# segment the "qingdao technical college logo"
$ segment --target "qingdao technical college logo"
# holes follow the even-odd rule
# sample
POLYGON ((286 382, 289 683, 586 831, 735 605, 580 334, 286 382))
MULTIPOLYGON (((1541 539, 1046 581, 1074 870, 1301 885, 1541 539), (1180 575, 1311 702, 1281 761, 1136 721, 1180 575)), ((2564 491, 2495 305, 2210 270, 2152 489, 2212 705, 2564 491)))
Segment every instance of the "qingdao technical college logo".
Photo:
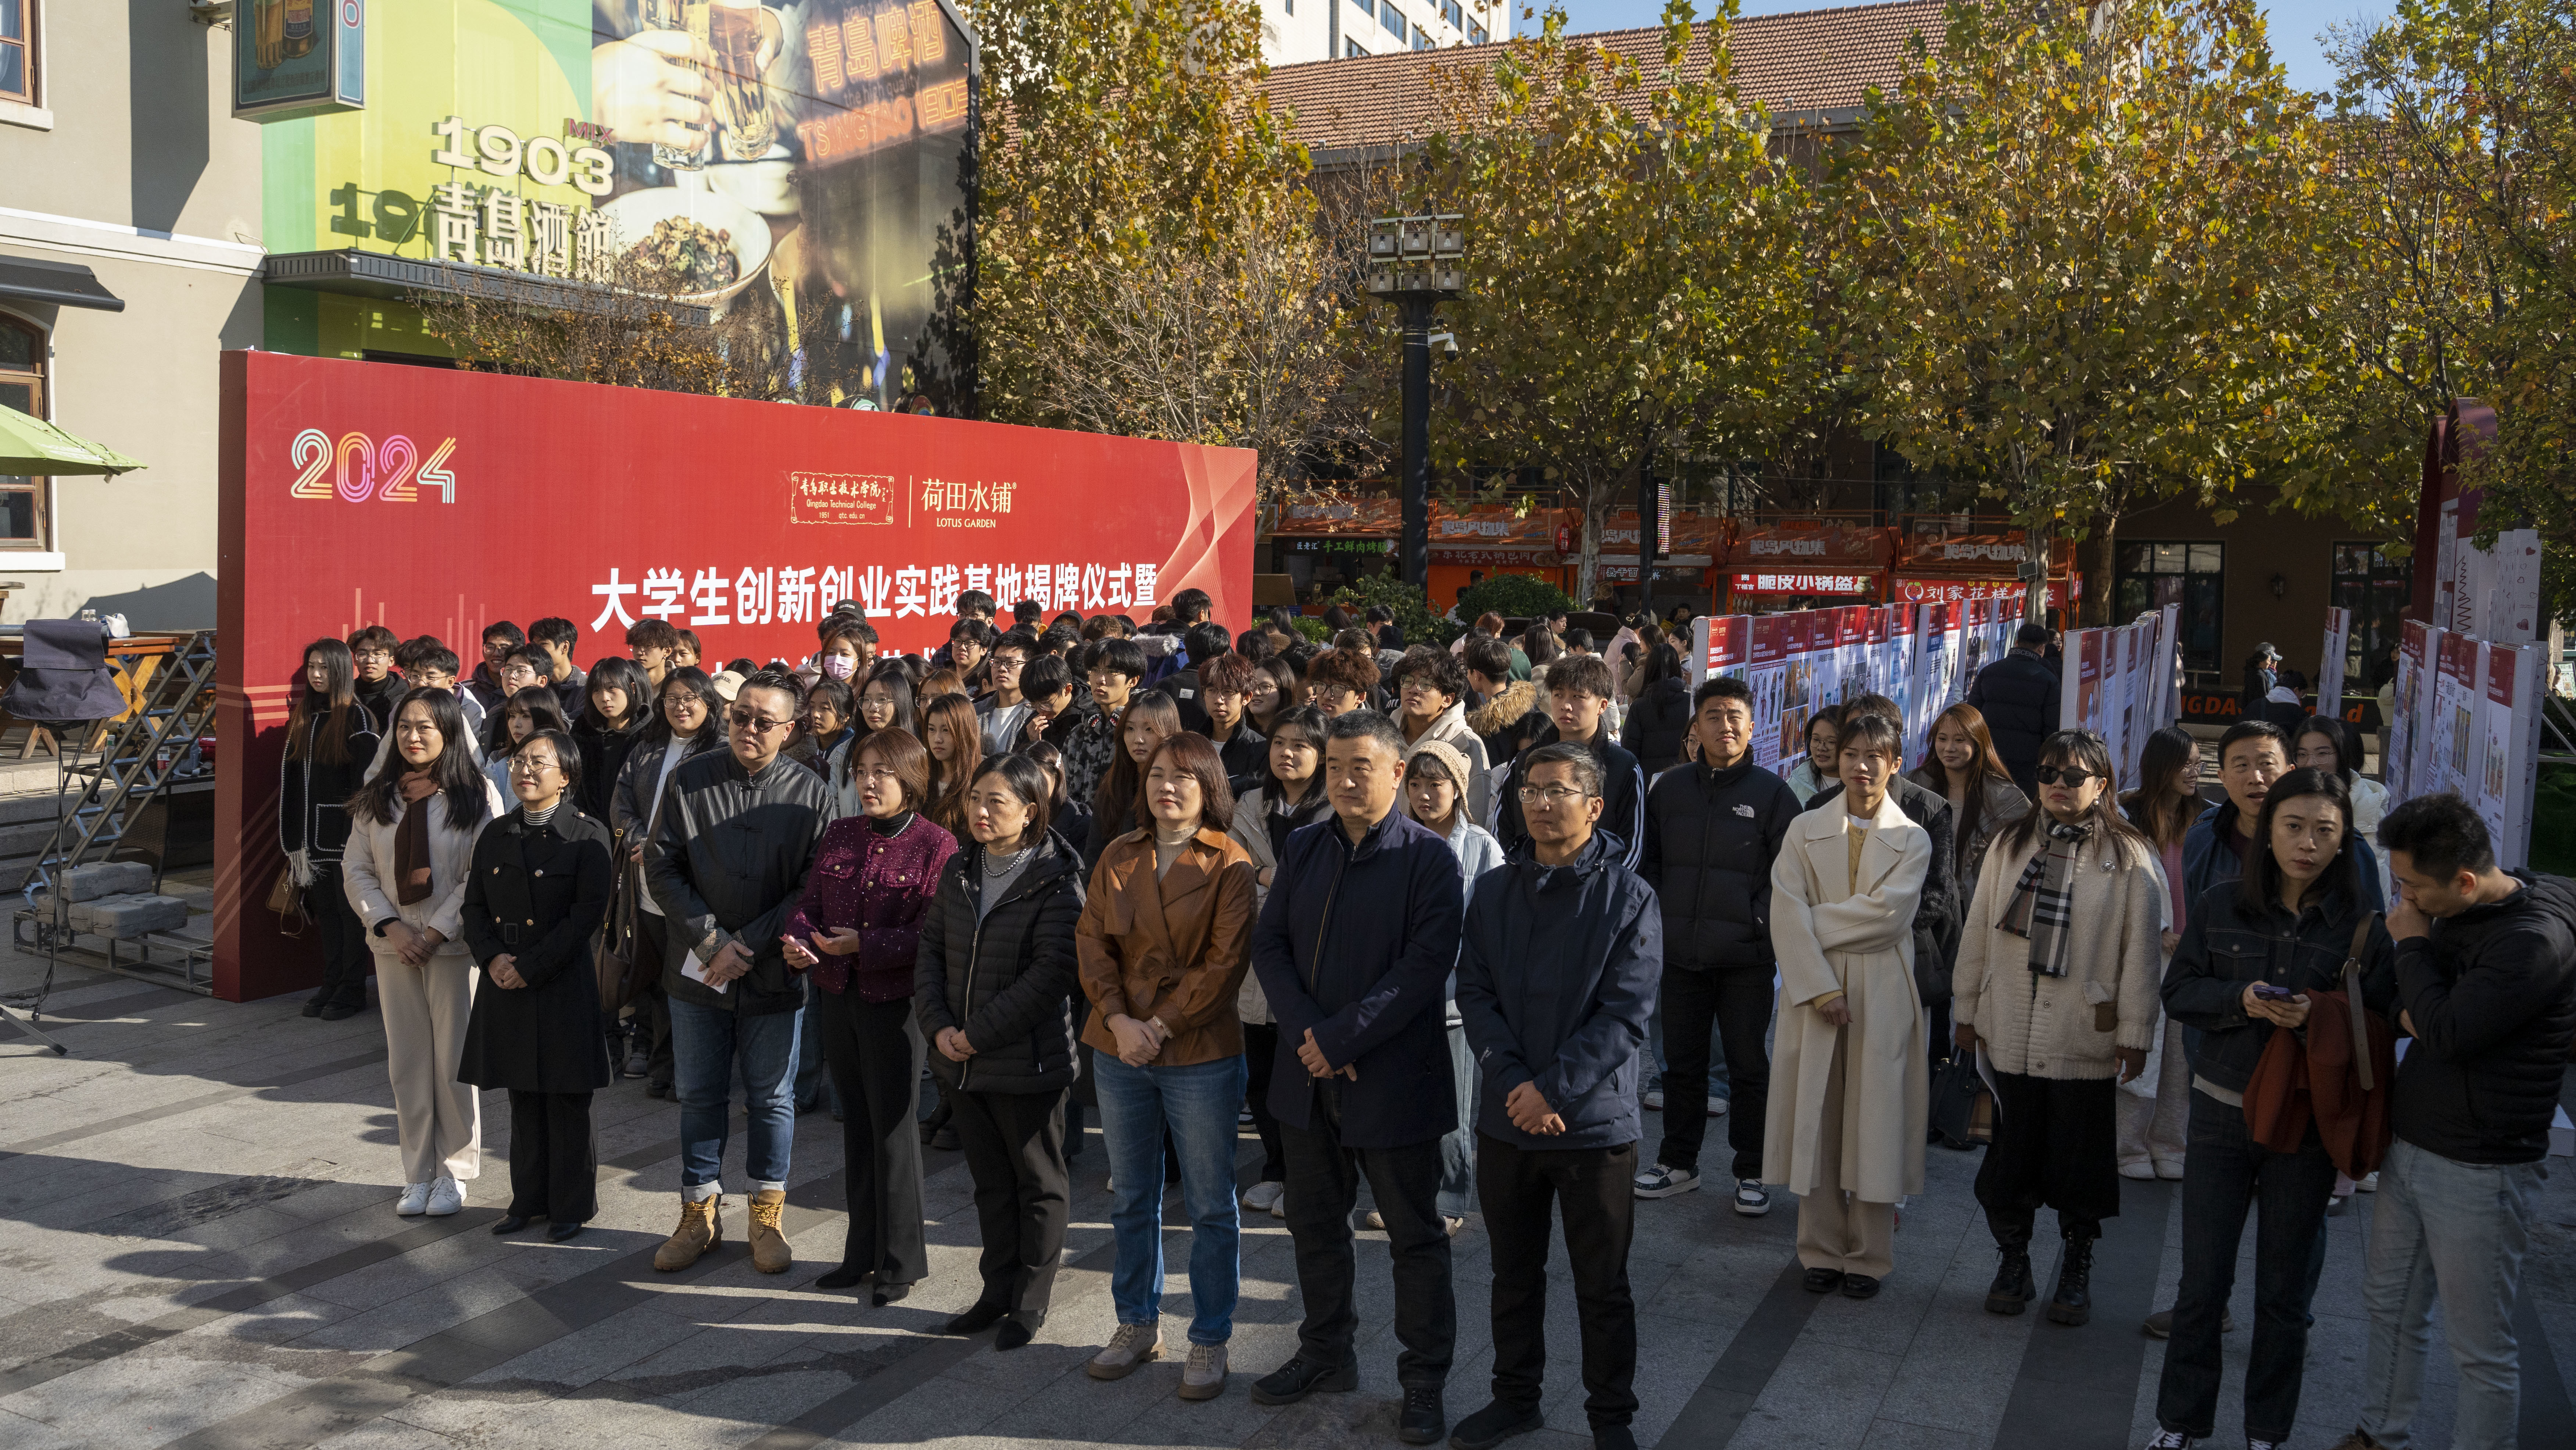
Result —
POLYGON ((434 489, 442 503, 456 502, 456 477, 448 465, 457 445, 453 437, 445 438, 425 456, 409 436, 392 433, 379 442, 360 430, 345 433, 335 442, 323 430, 308 428, 297 434, 290 448, 290 463, 301 471, 288 490, 291 498, 320 500, 418 502, 422 488, 434 489))

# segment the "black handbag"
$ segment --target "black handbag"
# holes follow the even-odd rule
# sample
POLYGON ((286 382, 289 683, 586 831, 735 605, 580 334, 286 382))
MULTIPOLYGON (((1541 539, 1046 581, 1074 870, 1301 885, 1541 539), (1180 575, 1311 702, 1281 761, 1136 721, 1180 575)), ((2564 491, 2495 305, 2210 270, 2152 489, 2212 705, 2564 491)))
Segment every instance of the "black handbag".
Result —
POLYGON ((1977 1070, 1973 1054, 1963 1051, 1934 1068, 1930 1091, 1929 1129, 1933 1139, 1952 1149, 1969 1150, 1991 1141, 1991 1107, 1980 1102, 1991 1097, 1977 1070))
POLYGON ((638 880, 624 845, 622 831, 612 835, 612 893, 610 906, 594 944, 594 961, 601 1011, 613 1015, 631 1002, 638 986, 637 971, 640 942, 636 921, 638 880))

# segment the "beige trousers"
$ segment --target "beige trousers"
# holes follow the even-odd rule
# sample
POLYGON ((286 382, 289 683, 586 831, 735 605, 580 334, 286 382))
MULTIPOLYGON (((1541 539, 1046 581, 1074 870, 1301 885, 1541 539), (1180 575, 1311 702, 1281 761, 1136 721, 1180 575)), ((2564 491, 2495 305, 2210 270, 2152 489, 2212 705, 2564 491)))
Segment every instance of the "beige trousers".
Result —
POLYGON ((480 1175, 479 1098, 476 1089, 457 1080, 471 1009, 476 973, 469 956, 462 952, 434 954, 425 966, 414 968, 393 952, 377 951, 374 958, 406 1184, 429 1182, 442 1175, 462 1181, 480 1175))
POLYGON ((1797 1246, 1801 1265, 1882 1279, 1892 1270, 1895 1204, 1848 1199, 1840 1184, 1843 1099, 1846 1072, 1845 1047, 1850 1031, 1837 1033, 1821 1116, 1821 1137, 1817 1146, 1818 1180, 1815 1191, 1799 1199, 1797 1246))
POLYGON ((2184 1160, 2190 1093, 2190 1071, 2182 1040, 2182 1026, 2167 1017, 2159 1056, 2157 1094, 2153 1099, 2142 1098, 2124 1089, 2118 1093, 2118 1161, 2124 1166, 2139 1164, 2169 1165, 2178 1173, 2184 1160))

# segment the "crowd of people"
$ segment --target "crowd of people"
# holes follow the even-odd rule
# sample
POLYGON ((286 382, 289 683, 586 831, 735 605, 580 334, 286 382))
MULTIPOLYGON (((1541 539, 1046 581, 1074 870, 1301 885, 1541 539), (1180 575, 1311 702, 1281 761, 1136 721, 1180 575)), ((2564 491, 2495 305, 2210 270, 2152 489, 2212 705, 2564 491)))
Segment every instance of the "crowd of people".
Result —
POLYGON ((2454 796, 2387 804, 2341 721, 2245 719, 2215 742, 2220 800, 2203 801, 2201 744, 2178 727, 2154 734, 2125 793, 2101 738, 2056 727, 2048 632, 2034 625, 1938 719, 1911 770, 1895 702, 1865 694, 1817 712, 1786 776, 1755 765, 1753 697, 1737 678, 1692 684, 1674 643, 1644 619, 1606 651, 1558 616, 1515 635, 1486 615, 1451 648, 1403 643, 1390 616, 1309 641, 1286 610, 1232 633, 1193 589, 1145 625, 960 595, 947 645, 927 657, 888 653, 854 602, 830 614, 803 661, 703 660, 696 636, 650 619, 584 672, 567 619, 489 626, 471 672, 444 643, 372 627, 307 647, 287 733, 279 837, 324 949, 310 1017, 382 1011, 405 1182, 397 1213, 454 1214, 480 1171, 480 1088, 508 1092, 510 1201, 492 1231, 573 1238, 596 1211, 591 1096, 622 1076, 679 1105, 679 1220, 653 1264, 684 1270, 725 1238, 724 1164, 738 1087, 746 1142, 736 1196, 756 1269, 793 1266, 781 1225, 799 1111, 828 1110, 842 1125, 848 1218, 841 1263, 816 1281, 890 1305, 927 1276, 922 1149, 960 1149, 974 1186, 981 1292, 945 1328, 1025 1346, 1046 1324, 1088 1110, 1108 1158, 1117 1327, 1088 1373, 1114 1380, 1163 1355, 1164 1192, 1177 1183, 1189 1226, 1184 1399, 1225 1392, 1245 1213, 1285 1220, 1303 1313, 1294 1354, 1249 1385, 1265 1406, 1356 1387, 1356 1222, 1387 1236, 1404 1443, 1485 1448, 1540 1425, 1550 1236, 1562 1235, 1574 1283, 1585 1413, 1596 1445, 1632 1446, 1637 1329, 1626 1269, 1638 1206, 1697 1189, 1708 1122, 1725 1116, 1731 1209, 1756 1217, 1792 1193, 1805 1288, 1866 1301, 1893 1269, 1902 1205, 1923 1188, 1937 1085, 1991 1084, 1991 1136, 1973 1188, 1999 1253, 1985 1308, 2016 1315, 2041 1298, 2031 1252, 2047 1208, 2062 1242, 2045 1318, 2087 1324, 2092 1250, 2129 1180, 2180 1179, 2183 1256, 2151 1446, 2180 1450, 2212 1435, 2240 1240, 2256 1218, 2254 1321, 2242 1421, 2252 1450, 2286 1442, 2295 1418, 2327 1217, 2373 1192, 2364 1406, 2348 1450, 2408 1445, 2438 1299, 2461 1382, 2456 1445, 2511 1446, 2516 1418, 2515 1293, 2558 1084, 2576 1028, 2576 891, 2496 864, 2484 823, 2454 796), (1452 1425, 1443 1398, 1457 1339, 1451 1241, 1479 1211, 1492 1247, 1490 1402, 1452 1425))

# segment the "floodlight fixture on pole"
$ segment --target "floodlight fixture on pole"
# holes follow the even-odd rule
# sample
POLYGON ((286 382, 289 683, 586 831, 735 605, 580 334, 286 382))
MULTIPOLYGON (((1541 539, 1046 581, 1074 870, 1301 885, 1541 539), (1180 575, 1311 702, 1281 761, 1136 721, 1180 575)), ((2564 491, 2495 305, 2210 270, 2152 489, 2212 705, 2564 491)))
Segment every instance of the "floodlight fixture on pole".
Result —
POLYGON ((1465 291, 1465 217, 1457 213, 1378 218, 1369 224, 1365 291, 1398 304, 1403 349, 1401 442, 1399 476, 1402 518, 1399 564, 1400 577, 1427 592, 1429 523, 1427 435, 1430 385, 1431 328, 1436 305, 1465 291))

